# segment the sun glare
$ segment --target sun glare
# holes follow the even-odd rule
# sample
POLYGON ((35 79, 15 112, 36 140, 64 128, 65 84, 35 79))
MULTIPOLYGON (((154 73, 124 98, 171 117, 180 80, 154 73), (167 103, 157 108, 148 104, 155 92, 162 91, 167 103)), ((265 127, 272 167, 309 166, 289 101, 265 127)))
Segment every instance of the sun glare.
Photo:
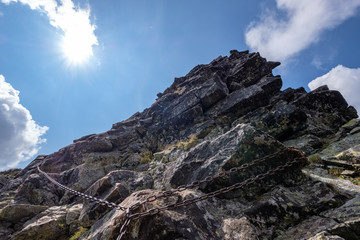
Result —
POLYGON ((86 9, 82 9, 75 7, 72 1, 63 2, 65 3, 56 9, 55 14, 49 13, 51 16, 51 24, 57 28, 61 29, 62 33, 61 51, 66 59, 67 65, 77 65, 84 64, 89 58, 93 56, 93 46, 98 45, 97 38, 94 33, 96 26, 91 23, 89 18, 90 14, 90 8, 86 9))
POLYGON ((74 64, 80 64, 87 60, 87 59, 93 55, 92 48, 91 44, 89 44, 86 38, 86 35, 82 35, 81 33, 75 33, 71 34, 67 33, 63 38, 62 46, 62 50, 68 62, 69 63, 73 65, 74 64))

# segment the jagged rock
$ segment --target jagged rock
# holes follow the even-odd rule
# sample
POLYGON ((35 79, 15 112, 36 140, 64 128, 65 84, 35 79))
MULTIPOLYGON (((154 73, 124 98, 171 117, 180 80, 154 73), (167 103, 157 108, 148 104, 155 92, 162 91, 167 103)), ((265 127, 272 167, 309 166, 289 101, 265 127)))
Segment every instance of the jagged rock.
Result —
POLYGON ((345 222, 338 224, 335 220, 323 218, 319 217, 311 218, 301 225, 291 230, 285 235, 279 238, 276 238, 276 240, 287 239, 293 239, 324 240, 344 240, 342 239, 351 240, 357 240, 360 236, 359 232, 360 226, 360 219, 345 222), (316 235, 312 236, 314 232, 318 232, 316 235), (321 231, 327 229, 327 231, 321 231))
POLYGON ((337 141, 335 141, 330 144, 324 149, 318 154, 324 158, 333 157, 357 145, 360 145, 360 133, 354 133, 356 134, 349 135, 337 141))
MULTIPOLYGON (((282 165, 291 159, 301 157, 301 153, 289 150, 283 150, 284 146, 275 139, 268 135, 259 131, 248 125, 244 124, 240 124, 214 140, 205 141, 181 156, 178 160, 168 165, 164 173, 165 178, 164 183, 166 185, 166 179, 169 179, 170 186, 175 188, 181 185, 185 185, 197 180, 201 180, 219 173, 220 170, 227 170, 231 168, 239 166, 245 163, 249 163, 256 158, 261 158, 281 150, 286 151, 276 156, 271 158, 244 171, 227 176, 218 180, 214 180, 210 185, 205 183, 200 187, 206 191, 214 191, 241 181, 282 165)), ((306 164, 306 157, 303 161, 298 163, 293 166, 292 171, 288 171, 287 174, 279 173, 272 177, 273 181, 278 182, 285 182, 299 179, 299 171, 295 171, 306 164)), ((247 189, 238 193, 234 192, 227 194, 232 198, 237 196, 256 195, 260 191, 264 191, 264 187, 256 190, 255 188, 247 189)))
POLYGON ((344 160, 350 163, 351 163, 355 164, 360 163, 360 144, 356 145, 355 145, 348 149, 342 152, 338 153, 335 157, 338 159, 344 160))
POLYGON ((47 240, 45 239, 63 240, 68 239, 68 231, 66 223, 66 206, 55 206, 57 207, 52 207, 48 209, 34 218, 24 224, 23 229, 12 236, 10 240, 24 240, 32 239, 47 240))
POLYGON ((8 222, 0 221, 0 239, 9 239, 9 236, 11 236, 15 230, 11 227, 12 224, 8 222))
POLYGON ((242 217, 238 219, 231 218, 225 219, 224 220, 222 229, 224 233, 224 239, 227 240, 253 240, 258 239, 255 227, 252 225, 246 217, 242 217))
POLYGON ((324 232, 321 232, 312 237, 308 238, 308 240, 343 240, 345 239, 336 235, 332 235, 326 232, 327 231, 322 231, 324 232))
POLYGON ((349 107, 347 103, 338 91, 332 91, 323 86, 307 94, 303 88, 295 90, 291 89, 287 89, 283 92, 278 93, 272 100, 270 105, 259 109, 246 115, 240 119, 243 122, 249 122, 254 126, 267 132, 273 136, 289 145, 297 147, 309 154, 315 153, 325 145, 329 144, 329 139, 333 138, 341 126, 353 118, 357 118, 356 112, 353 107, 349 107))
POLYGON ((357 172, 356 171, 348 170, 343 170, 345 171, 341 172, 341 175, 353 177, 357 175, 357 172))
POLYGON ((328 231, 331 233, 342 237, 345 239, 350 240, 356 240, 360 238, 360 218, 359 218, 355 220, 351 220, 337 225, 328 231))
POLYGON ((65 221, 66 219, 66 223, 69 227, 69 231, 70 235, 74 234, 78 229, 80 226, 81 225, 79 220, 78 220, 80 216, 82 208, 83 208, 83 204, 76 204, 68 209, 67 211, 65 221))
MULTIPOLYGON (((100 179, 96 182, 89 188, 87 192, 89 195, 97 197, 112 202, 119 204, 132 192, 143 189, 150 189, 153 185, 153 181, 151 177, 145 174, 137 173, 132 171, 124 170, 120 170, 116 171, 112 171, 104 177, 100 179)), ((98 205, 98 204, 86 201, 80 215, 80 220, 83 226, 87 226, 89 227, 97 220, 107 213, 110 209, 106 206, 98 205)))
POLYGON ((14 224, 28 220, 36 215, 41 212, 47 209, 49 207, 41 205, 23 204, 15 204, 13 205, 9 205, 0 210, 0 221, 6 221, 14 224))
POLYGON ((243 119, 247 122, 252 122, 252 125, 267 132, 273 136, 278 139, 286 139, 293 134, 302 130, 306 128, 306 124, 307 116, 305 112, 293 105, 283 100, 281 100, 272 106, 270 111, 265 108, 261 108, 256 111, 250 113, 246 115, 243 119))
MULTIPOLYGON (((275 230, 274 226, 279 225, 283 227, 292 226, 304 219, 328 208, 333 208, 342 202, 345 195, 335 200, 331 189, 321 183, 315 184, 309 183, 307 189, 303 190, 302 186, 295 187, 290 190, 286 188, 275 189, 264 197, 261 203, 255 206, 251 204, 240 206, 236 202, 223 199, 206 200, 193 205, 172 210, 162 211, 154 216, 150 216, 133 221, 129 226, 129 230, 124 239, 146 239, 147 236, 151 236, 155 239, 170 239, 179 238, 206 239, 268 239, 275 235, 275 230), (234 231, 236 224, 245 232, 234 231), (223 211, 218 208, 226 204, 223 211), (223 214, 229 216, 222 221, 223 214), (259 228, 265 230, 267 232, 259 232, 259 228), (303 213, 304 208, 307 212, 303 213)), ((119 233, 120 228, 126 213, 119 211, 111 211, 95 224, 84 239, 115 239, 119 233)), ((305 224, 313 226, 306 232, 295 233, 304 226, 296 227, 278 239, 300 239, 291 236, 312 236, 316 233, 329 227, 335 226, 337 222, 328 218, 315 217, 305 224)), ((187 191, 146 204, 146 209, 163 206, 200 196, 201 192, 187 191)), ((155 191, 144 190, 128 197, 122 204, 125 206, 129 206, 154 194, 159 194, 155 191)))
POLYGON ((358 239, 359 235, 358 228, 359 220, 359 216, 360 194, 354 198, 348 201, 342 205, 338 203, 341 207, 334 208, 324 211, 319 214, 304 221, 294 227, 290 228, 285 232, 275 239, 314 239, 358 239), (357 234, 357 238, 354 238, 357 234))
POLYGON ((18 204, 22 204, 22 203, 26 204, 43 205, 55 205, 59 201, 59 197, 57 194, 57 189, 53 185, 45 184, 43 177, 38 174, 31 174, 24 182, 19 188, 17 193, 14 198, 15 202, 18 204))
POLYGON ((294 227, 289 229, 288 231, 276 238, 274 239, 278 240, 299 239, 297 240, 305 239, 318 239, 319 236, 318 233, 323 231, 336 225, 338 223, 332 219, 325 218, 314 216, 304 221, 298 225, 294 227), (317 236, 316 238, 315 238, 316 234, 317 236))
POLYGON ((252 85, 248 87, 237 90, 228 95, 223 104, 221 101, 222 106, 217 114, 223 115, 231 113, 238 115, 243 115, 260 107, 268 104, 269 98, 276 92, 280 90, 282 83, 280 77, 263 77, 256 85, 252 85))
POLYGON ((322 162, 324 165, 325 166, 329 166, 327 165, 333 166, 337 166, 346 169, 354 169, 356 170, 360 168, 360 164, 354 164, 348 161, 337 160, 331 159, 323 159, 322 162))
MULTIPOLYGON (((51 231, 51 239, 69 239, 72 234, 83 239, 116 239, 126 214, 122 211, 111 209, 85 200, 82 205, 73 205, 81 199, 51 184, 46 177, 38 174, 37 165, 57 181, 73 189, 126 206, 130 206, 154 194, 205 178, 283 149, 283 152, 241 172, 201 184, 198 188, 177 192, 170 196, 147 203, 141 208, 134 210, 134 213, 202 196, 278 167, 300 157, 301 161, 251 185, 186 206, 162 211, 157 214, 131 221, 124 239, 192 239, 339 239, 359 235, 354 229, 358 227, 358 188, 348 186, 345 192, 341 180, 333 181, 331 187, 318 181, 326 181, 321 177, 315 178, 307 171, 314 181, 299 170, 307 163, 302 152, 291 147, 298 147, 307 154, 318 154, 324 159, 338 154, 360 144, 359 119, 355 109, 348 105, 340 93, 323 86, 308 93, 302 88, 281 90, 282 82, 281 77, 272 75, 272 69, 281 63, 267 61, 258 54, 233 50, 229 56, 219 57, 210 63, 196 66, 186 76, 175 78, 174 83, 163 92, 158 94, 158 98, 152 106, 119 123, 115 123, 108 132, 85 136, 52 154, 39 156, 21 171, 17 170, 0 173, 0 207, 5 214, 14 205, 28 204, 30 212, 24 219, 31 218, 27 223, 13 224, 8 217, 0 222, 0 239, 46 239, 51 231), (40 213, 30 211, 31 207, 40 205, 54 206, 40 213)), ((14 217, 22 215, 14 207, 14 217)))
POLYGON ((174 137, 181 138, 187 136, 183 136, 181 130, 188 129, 192 126, 210 117, 212 118, 222 115, 219 113, 228 113, 235 109, 240 110, 240 106, 246 106, 245 112, 257 108, 251 103, 263 106, 273 93, 280 90, 281 86, 281 79, 278 77, 272 78, 271 70, 277 65, 266 61, 257 54, 239 53, 233 50, 230 57, 219 57, 208 65, 199 65, 192 70, 184 77, 175 79, 174 83, 165 91, 149 109, 146 109, 139 115, 144 119, 152 118, 152 122, 162 122, 162 125, 153 125, 149 126, 148 133, 161 133, 165 131, 169 133, 164 136, 165 139, 157 139, 158 142, 168 141, 172 141, 174 137))
MULTIPOLYGON (((208 176, 214 175, 220 167, 229 168, 237 165, 243 162, 248 162, 257 157, 262 157, 281 149, 283 145, 268 135, 258 131, 248 125, 243 124, 238 126, 212 141, 206 141, 193 148, 181 158, 168 166, 168 169, 163 176, 165 179, 170 179, 170 184, 177 186, 191 182, 191 181, 203 179, 208 176), (192 162, 194 158, 197 162, 192 162)), ((196 226, 203 221, 207 222, 207 220, 201 220, 202 216, 196 216, 197 222, 178 223, 178 217, 173 216, 173 211, 166 211, 165 215, 160 215, 160 219, 148 217, 140 222, 147 221, 145 222, 153 221, 151 230, 142 223, 135 229, 140 229, 139 232, 133 233, 128 239, 138 238, 143 239, 139 236, 157 236, 157 239, 173 238, 177 236, 188 237, 192 236, 195 239, 221 238, 225 236, 223 232, 218 232, 214 235, 212 231, 203 229, 199 235, 193 234, 200 231, 197 227, 191 226, 192 223, 196 226), (187 232, 182 231, 181 228, 192 229, 187 232), (162 232, 162 236, 160 229, 168 229, 162 232)), ((99 220, 94 226, 101 225, 101 229, 87 236, 87 238, 96 239, 107 238, 114 235, 120 226, 116 226, 115 219, 119 218, 121 214, 112 211, 103 218, 107 221, 99 220)), ((251 171, 252 176, 265 171, 271 167, 275 168, 280 165, 286 163, 288 157, 294 158, 303 156, 295 151, 294 153, 290 151, 283 154, 269 159, 269 163, 262 163, 260 169, 251 171)), ((303 162, 299 162, 294 169, 289 171, 284 175, 278 174, 277 178, 284 182, 297 179, 300 171, 295 169, 297 169, 307 162, 305 158, 303 162)), ((249 176, 240 175, 235 178, 226 179, 228 180, 222 187, 242 181, 239 178, 247 179, 249 176)), ((143 198, 148 195, 154 194, 154 192, 143 192, 139 196, 143 198)), ((211 229, 216 228, 216 225, 210 223, 205 229, 211 229)), ((325 199, 319 199, 317 203, 323 207, 325 199)), ((160 201, 162 205, 170 204, 167 199, 160 201)), ((156 206, 161 206, 157 200, 155 205, 150 204, 149 208, 156 206)), ((135 202, 134 200, 130 200, 133 196, 122 202, 135 202)), ((253 187, 249 192, 256 195, 253 187)), ((248 233, 248 238, 255 233, 248 233)), ((184 199, 188 196, 177 196, 184 199)), ((228 232, 233 235, 229 229, 225 227, 228 232)), ((305 202, 303 198, 298 202, 305 202)), ((229 197, 234 199, 234 194, 229 197)), ((264 185, 260 189, 264 191, 264 185)), ((216 187, 220 187, 219 182, 216 187)))
POLYGON ((0 189, 2 189, 6 184, 7 186, 8 181, 9 181, 15 177, 21 170, 22 169, 9 169, 9 170, 1 172, 0 173, 0 189))
POLYGON ((344 222, 358 219, 360 214, 360 195, 357 195, 357 196, 347 202, 339 207, 338 208, 329 210, 322 213, 321 212, 321 216, 334 219, 335 220, 339 223, 343 223, 344 222))
MULTIPOLYGON (((206 213, 211 207, 213 213, 215 210, 211 205, 203 203, 190 205, 188 209, 181 208, 173 211, 170 210, 164 211, 154 217, 152 216, 146 217, 133 222, 129 227, 130 229, 123 239, 146 239, 150 236, 155 239, 174 239, 178 238, 205 239, 214 239, 221 238, 222 232, 220 226, 215 216, 206 213), (193 213, 190 217, 186 212, 190 211, 193 213)), ((92 228, 82 239, 114 239, 118 236, 121 225, 121 221, 125 216, 124 212, 118 211, 112 211, 94 224, 92 228)), ((166 199, 160 199, 150 203, 146 204, 146 208, 158 207, 181 200, 198 196, 198 192, 186 191, 166 199)), ((147 190, 143 190, 128 197, 123 203, 124 206, 130 206, 138 201, 144 200, 147 197, 158 193, 157 191, 147 190)))
POLYGON ((308 183, 289 188, 279 187, 274 188, 271 192, 264 194, 264 199, 252 208, 246 211, 245 213, 253 224, 263 230, 257 234, 261 239, 265 239, 279 235, 278 239, 291 239, 291 236, 297 236, 292 239, 300 239, 306 236, 311 236, 327 227, 333 226, 332 223, 336 224, 336 221, 327 219, 318 218, 317 215, 325 210, 334 208, 344 203, 348 196, 334 193, 326 184, 319 182, 317 183, 308 183), (290 228, 286 233, 279 234, 280 230, 290 228), (278 232, 276 234, 274 225, 278 225, 276 228, 278 232), (311 224, 312 228, 306 227, 306 226, 311 224), (300 226, 292 227, 298 224, 300 222, 300 226), (306 232, 305 232, 301 229, 306 229, 306 232), (326 226, 325 223, 331 224, 326 226), (274 226, 270 228, 266 226, 274 226))
POLYGON ((95 152, 108 152, 112 150, 113 146, 111 141, 110 140, 109 136, 106 135, 108 134, 101 134, 97 135, 95 134, 91 134, 93 135, 86 136, 74 141, 75 144, 76 142, 76 147, 82 150, 82 151, 95 152))

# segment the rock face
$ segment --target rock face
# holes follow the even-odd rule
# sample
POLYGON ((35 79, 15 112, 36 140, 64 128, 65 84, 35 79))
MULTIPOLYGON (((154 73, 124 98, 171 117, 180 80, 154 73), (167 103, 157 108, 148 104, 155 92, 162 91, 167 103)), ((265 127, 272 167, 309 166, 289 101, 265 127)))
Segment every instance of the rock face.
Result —
POLYGON ((360 142, 356 110, 347 103, 339 92, 330 90, 325 86, 308 93, 302 88, 281 90, 282 81, 280 76, 273 76, 272 69, 281 63, 267 61, 257 53, 241 52, 233 50, 228 57, 218 57, 209 64, 196 66, 186 76, 175 79, 173 84, 161 94, 152 106, 124 121, 115 124, 105 133, 88 135, 50 155, 40 155, 23 170, 13 170, 0 173, 0 239, 116 239, 126 218, 125 212, 82 199, 54 185, 43 175, 37 171, 37 165, 51 177, 62 184, 75 190, 126 207, 145 201, 137 207, 133 207, 128 214, 141 214, 152 209, 166 207, 161 211, 153 210, 151 214, 130 221, 122 239, 186 239, 336 239, 359 239, 358 227, 360 223, 359 192, 355 186, 349 190, 312 179, 301 170, 308 164, 305 154, 319 154, 329 156, 357 149, 360 142))

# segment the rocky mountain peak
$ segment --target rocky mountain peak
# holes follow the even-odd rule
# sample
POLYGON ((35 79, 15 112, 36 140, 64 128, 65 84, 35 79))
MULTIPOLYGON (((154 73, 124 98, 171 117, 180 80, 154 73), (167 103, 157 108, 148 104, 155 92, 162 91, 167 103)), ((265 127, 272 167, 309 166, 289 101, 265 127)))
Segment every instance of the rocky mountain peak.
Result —
POLYGON ((346 239, 357 239, 360 235, 355 226, 359 226, 359 187, 325 183, 323 175, 316 177, 321 167, 304 168, 308 163, 306 155, 318 158, 317 165, 335 164, 357 169, 356 154, 348 161, 334 160, 342 151, 354 153, 360 143, 360 124, 356 110, 347 103, 340 93, 323 86, 308 93, 302 88, 281 90, 282 80, 280 76, 274 76, 271 71, 281 63, 268 61, 258 53, 240 52, 232 49, 230 56, 218 57, 210 63, 196 66, 185 76, 175 79, 172 85, 163 92, 158 94, 157 100, 148 108, 119 123, 115 123, 109 131, 85 136, 52 154, 39 156, 23 170, 14 170, 0 173, 0 239, 115 239, 119 236, 121 226, 126 220, 126 213, 121 209, 131 207, 132 213, 143 217, 131 220, 122 239, 146 239, 150 236, 155 239, 291 239, 315 239, 315 236, 340 236, 346 239), (53 185, 50 178, 63 185, 53 185), (87 194, 74 195, 75 191, 87 194), (305 227, 309 232, 298 231, 305 227), (39 172, 37 166, 48 174, 39 172))

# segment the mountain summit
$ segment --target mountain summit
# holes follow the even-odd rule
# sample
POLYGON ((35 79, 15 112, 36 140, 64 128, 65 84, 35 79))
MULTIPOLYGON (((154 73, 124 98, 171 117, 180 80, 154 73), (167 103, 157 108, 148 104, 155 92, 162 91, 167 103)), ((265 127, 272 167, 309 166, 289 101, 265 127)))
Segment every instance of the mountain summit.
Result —
POLYGON ((23 170, 16 169, 0 172, 0 238, 16 240, 35 239, 243 239, 336 239, 360 239, 360 187, 332 175, 350 175, 355 182, 359 167, 360 124, 356 110, 348 104, 340 93, 324 86, 307 93, 304 88, 281 90, 282 80, 280 76, 274 76, 271 71, 281 63, 268 61, 256 53, 232 50, 229 56, 219 57, 208 64, 195 66, 185 77, 176 78, 171 86, 161 93, 152 106, 122 122, 116 123, 107 132, 85 136, 52 154, 39 156, 23 170))

